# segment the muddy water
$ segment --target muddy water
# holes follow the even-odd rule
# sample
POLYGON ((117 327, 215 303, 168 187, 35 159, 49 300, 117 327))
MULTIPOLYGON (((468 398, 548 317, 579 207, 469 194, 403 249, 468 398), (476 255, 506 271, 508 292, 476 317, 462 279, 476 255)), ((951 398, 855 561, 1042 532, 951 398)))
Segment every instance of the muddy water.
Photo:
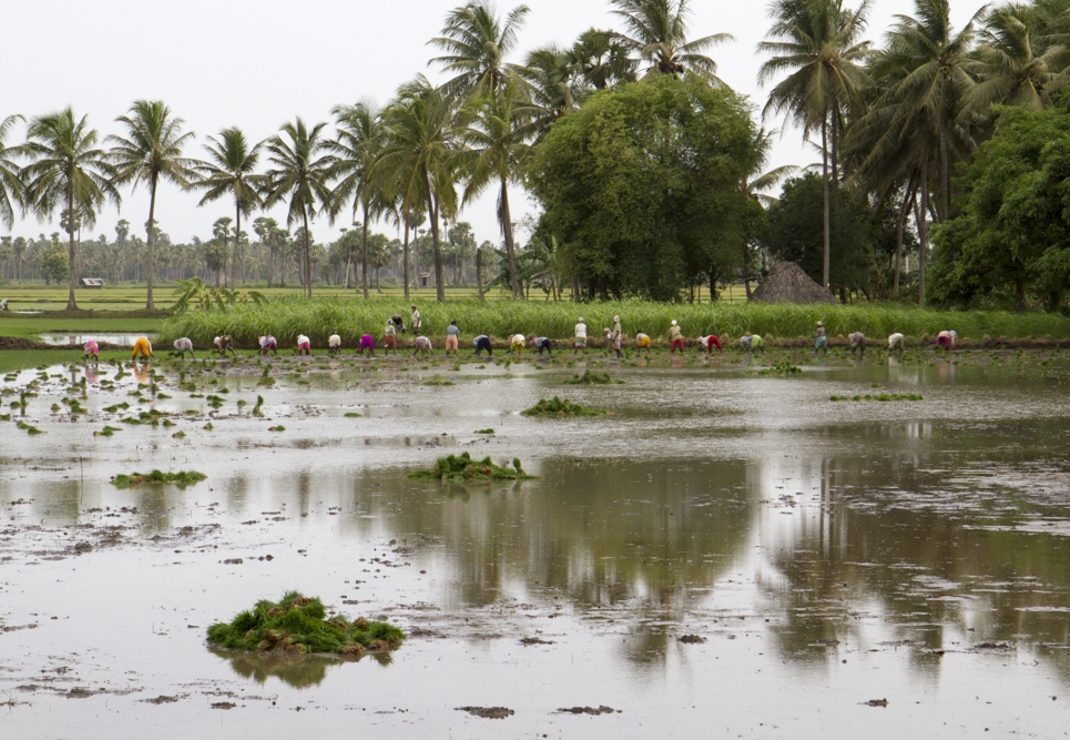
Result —
MULTIPOLYGON (((260 365, 198 365, 182 379, 170 364, 119 377, 105 365, 86 377, 85 414, 71 414, 61 399, 78 397, 83 371, 52 367, 22 417, 5 394, 0 456, 0 737, 210 738, 358 732, 375 737, 809 737, 972 737, 986 733, 1062 737, 1070 698, 1070 363, 1057 357, 985 354, 945 362, 830 359, 787 378, 730 363, 592 367, 626 383, 591 387, 561 385, 583 365, 497 365, 273 360, 274 386, 259 385, 260 365), (399 652, 355 662, 234 655, 207 648, 204 627, 293 587, 318 596, 338 612, 390 619, 411 634, 399 652), (522 461, 541 480, 491 486, 410 482, 405 473, 460 451, 522 461), (114 489, 111 475, 152 468, 201 470, 209 479, 191 488, 114 489), (610 411, 608 416, 561 421, 524 418, 517 412, 554 393, 610 411), (924 401, 837 401, 828 396, 918 392, 924 401), (119 421, 153 408, 173 425, 128 425, 119 421), (508 708, 504 719, 483 718, 457 707, 508 708), (249 415, 258 394, 264 398, 264 418, 249 415), (46 433, 32 436, 14 425, 20 419, 46 433), (92 435, 107 425, 123 429, 110 437, 92 435)), ((21 389, 39 375, 33 370, 3 383, 21 389)))

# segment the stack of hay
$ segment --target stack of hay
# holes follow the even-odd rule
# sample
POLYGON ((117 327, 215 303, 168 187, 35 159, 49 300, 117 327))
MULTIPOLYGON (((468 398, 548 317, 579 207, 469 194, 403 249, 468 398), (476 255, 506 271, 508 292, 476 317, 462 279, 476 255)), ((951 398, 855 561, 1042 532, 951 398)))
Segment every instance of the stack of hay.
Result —
POLYGON ((823 287, 810 278, 797 263, 784 261, 776 264, 752 295, 751 300, 768 303, 824 304, 836 304, 837 300, 829 290, 823 287))

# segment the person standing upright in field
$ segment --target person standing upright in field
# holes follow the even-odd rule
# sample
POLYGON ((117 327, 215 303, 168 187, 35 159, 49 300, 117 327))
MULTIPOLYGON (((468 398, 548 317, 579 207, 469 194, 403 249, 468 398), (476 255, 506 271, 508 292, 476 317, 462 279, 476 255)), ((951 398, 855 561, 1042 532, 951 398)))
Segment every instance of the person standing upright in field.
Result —
POLYGON ((396 357, 397 354, 397 338, 396 333, 397 329, 397 325, 400 321, 400 317, 395 316, 386 323, 384 331, 384 356, 392 349, 396 357))
POLYGON ((415 304, 411 304, 411 319, 413 332, 417 336, 421 335, 422 325, 421 315, 415 304))
POLYGON ((587 327, 584 321, 583 317, 579 317, 574 329, 574 354, 578 354, 581 349, 586 353, 587 341, 587 327))
POLYGON ((621 321, 619 315, 614 317, 614 325, 611 336, 617 359, 624 359, 625 357, 622 351, 623 338, 621 321))
POLYGON ((682 354, 685 344, 682 332, 676 320, 672 320, 669 332, 670 344, 670 353, 674 355, 678 348, 682 354))
POLYGON ((816 327, 815 350, 815 354, 819 351, 824 351, 827 355, 827 340, 826 331, 822 321, 818 321, 816 327))

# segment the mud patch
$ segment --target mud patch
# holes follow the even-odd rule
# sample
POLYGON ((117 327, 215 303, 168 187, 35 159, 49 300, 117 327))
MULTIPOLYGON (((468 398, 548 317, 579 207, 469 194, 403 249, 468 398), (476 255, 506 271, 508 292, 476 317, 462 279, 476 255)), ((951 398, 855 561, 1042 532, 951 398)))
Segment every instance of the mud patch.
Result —
POLYGON ((503 707, 483 707, 468 706, 455 708, 458 711, 464 711, 474 716, 487 719, 502 719, 515 715, 514 710, 503 707))
POLYGON ((180 699, 176 696, 160 695, 156 697, 143 700, 146 703, 157 705, 172 703, 177 703, 180 699))
POLYGON ((580 715, 579 714, 595 715, 619 713, 622 710, 616 710, 608 706, 603 705, 596 708, 588 706, 581 707, 577 706, 569 708, 558 708, 557 713, 580 715))

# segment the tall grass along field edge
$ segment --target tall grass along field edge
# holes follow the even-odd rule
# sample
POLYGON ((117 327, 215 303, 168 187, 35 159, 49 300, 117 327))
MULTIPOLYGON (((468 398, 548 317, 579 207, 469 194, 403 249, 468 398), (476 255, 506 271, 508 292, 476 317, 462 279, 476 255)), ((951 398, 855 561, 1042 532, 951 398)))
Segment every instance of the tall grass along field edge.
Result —
MULTIPOLYGON (((769 339, 792 340, 813 337, 817 320, 823 321, 830 338, 861 330, 873 343, 898 331, 913 339, 930 339, 943 330, 956 330, 962 339, 980 340, 985 337, 1014 339, 1050 337, 1056 339, 1070 339, 1070 318, 1043 312, 950 311, 905 307, 894 304, 872 304, 841 306, 749 303, 673 304, 632 301, 582 304, 559 302, 488 302, 462 301, 419 303, 424 335, 443 337, 450 322, 456 320, 464 337, 486 334, 498 340, 516 334, 545 336, 560 340, 570 338, 580 316, 586 321, 589 338, 598 339, 604 327, 613 327, 613 317, 619 315, 624 333, 633 337, 639 330, 657 339, 667 337, 672 320, 677 320, 687 340, 713 333, 735 339, 749 331, 769 339)), ((410 309, 404 299, 354 300, 287 298, 260 305, 237 305, 223 311, 189 311, 170 318, 161 326, 157 339, 162 343, 186 336, 198 346, 209 346, 215 337, 228 333, 240 347, 255 347, 259 336, 273 334, 283 346, 294 342, 298 334, 308 335, 315 346, 325 347, 329 336, 338 333, 346 346, 354 346, 365 332, 379 338, 390 316, 400 314, 409 329, 410 309)))

